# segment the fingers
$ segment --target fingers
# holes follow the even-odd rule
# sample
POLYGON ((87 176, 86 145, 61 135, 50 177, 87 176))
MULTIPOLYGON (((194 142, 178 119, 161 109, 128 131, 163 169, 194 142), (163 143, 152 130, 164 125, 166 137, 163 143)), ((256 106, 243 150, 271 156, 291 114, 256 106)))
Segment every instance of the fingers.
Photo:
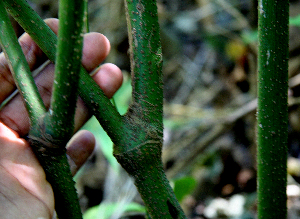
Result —
MULTIPOLYGON (((85 34, 84 39, 83 48, 82 59, 82 63, 85 68, 89 73, 91 71, 95 68, 105 59, 108 54, 110 50, 110 43, 108 39, 103 35, 99 33, 93 32, 85 34)), ((58 19, 50 18, 52 19, 46 19, 45 22, 56 35, 58 32, 58 19)))
MULTIPOLYGON (((46 58, 42 51, 39 48, 30 37, 28 34, 24 34, 18 39, 26 59, 31 70, 33 69, 39 64, 40 64, 47 59, 46 58)), ((4 55, 4 53, 0 53, 0 85, 1 83, 0 90, 0 104, 15 88, 15 84, 13 80, 13 78, 10 71, 8 63, 4 55)))
MULTIPOLYGON (((84 40, 82 63, 87 70, 90 71, 100 64, 105 58, 109 52, 110 46, 109 42, 106 37, 98 33, 90 33, 85 35, 84 40)), ((23 136, 27 134, 29 130, 29 119, 23 103, 20 96, 18 95, 0 111, 0 121, 1 121, 14 130, 20 135, 23 136)), ((98 84, 103 90, 106 95, 110 98, 122 84, 122 74, 120 69, 114 65, 110 64, 106 64, 99 68, 95 75, 93 77, 98 84)), ((43 69, 43 71, 35 79, 37 85, 40 93, 45 104, 48 107, 50 103, 51 93, 53 80, 54 64, 50 64, 43 69)), ((0 54, 0 102, 10 94, 14 87, 9 70, 5 59, 0 54)), ((40 50, 27 34, 24 34, 20 39, 22 47, 27 50, 26 55, 29 65, 33 68, 37 63, 41 63, 43 56, 40 50)), ((79 101, 76 113, 75 124, 75 130, 78 130, 79 128, 90 116, 82 101, 79 101)), ((50 19, 45 21, 55 33, 57 32, 58 20, 56 19, 50 19)))
POLYGON ((68 159, 73 177, 79 169, 86 161, 92 153, 94 149, 95 145, 95 139, 92 133, 88 131, 85 130, 81 130, 74 135, 67 145, 67 151, 68 159))
POLYGON ((94 33, 89 33, 85 34, 85 38, 83 46, 82 64, 88 72, 92 71, 94 69, 106 58, 109 53, 110 49, 110 43, 107 38, 103 35, 102 34, 93 32, 94 33), (89 52, 92 51, 94 52, 89 52))
MULTIPOLYGON (((0 111, 0 120, 9 127, 15 131, 21 136, 26 135, 29 131, 30 125, 28 115, 20 95, 18 95, 0 111)), ((104 64, 93 77, 96 82, 108 97, 111 97, 117 90, 121 86, 123 77, 120 69, 112 64, 104 64)), ((54 65, 50 63, 36 79, 36 83, 38 87, 40 93, 46 106, 49 107, 50 103, 51 96, 51 92, 53 81, 53 77, 54 65)), ((88 112, 88 110, 81 99, 78 99, 77 106, 75 116, 75 131, 79 129, 91 116, 88 112)))
POLYGON ((120 87, 122 85, 123 77, 121 70, 115 65, 113 64, 108 63, 101 65, 97 72, 93 75, 93 79, 97 82, 100 87, 105 93, 107 96, 107 97, 111 98, 114 94, 120 87))
MULTIPOLYGON (((107 38, 103 35, 99 33, 87 33, 84 38, 82 61, 83 66, 89 71, 90 71, 97 67, 105 58, 108 54, 110 50, 110 44, 107 38)), ((27 61, 31 70, 39 66, 48 59, 42 51, 26 32, 19 38, 19 42, 25 55, 27 61)), ((12 76, 9 69, 9 66, 5 58, 4 53, 0 53, 0 58, 0 103, 11 94, 11 93, 15 88, 15 84, 12 76)), ((46 24, 57 34, 58 30, 58 19, 45 19, 46 24)))
MULTIPOLYGON (((31 70, 35 69, 37 67, 47 60, 47 58, 40 48, 38 46, 31 38, 27 33, 24 33, 19 39, 19 43, 21 47, 29 66, 31 70)), ((0 90, 0 104, 15 88, 15 84, 9 68, 9 66, 3 52, 0 55, 0 85, 1 83, 0 90)), ((57 34, 58 30, 58 19, 54 19, 53 18, 49 19, 44 20, 48 26, 57 34)))

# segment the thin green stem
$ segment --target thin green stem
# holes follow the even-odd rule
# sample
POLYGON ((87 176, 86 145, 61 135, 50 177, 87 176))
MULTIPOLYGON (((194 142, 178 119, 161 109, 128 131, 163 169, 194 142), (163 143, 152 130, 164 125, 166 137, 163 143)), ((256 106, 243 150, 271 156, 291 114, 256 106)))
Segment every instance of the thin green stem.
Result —
MULTIPOLYGON (((62 219, 67 218, 73 219, 82 217, 77 195, 67 159, 65 145, 73 133, 74 127, 74 116, 76 107, 79 73, 81 65, 82 47, 83 38, 82 35, 84 5, 82 0, 72 1, 74 0, 61 0, 59 7, 59 19, 60 17, 58 36, 57 55, 56 60, 54 82, 51 103, 49 112, 43 121, 39 125, 31 127, 29 138, 32 148, 44 169, 48 180, 51 184, 53 189, 55 200, 55 207, 58 217, 62 219)), ((54 55, 50 54, 51 58, 54 55)))
POLYGON ((40 17, 30 6, 25 0, 3 0, 6 9, 23 28, 39 46, 42 50, 53 63, 56 58, 56 50, 57 38, 55 34, 45 23, 40 17))
POLYGON ((80 96, 83 100, 89 109, 97 119, 115 144, 119 144, 124 138, 124 125, 123 120, 121 116, 117 110, 107 98, 103 92, 90 76, 85 71, 82 67, 81 69, 80 74, 80 79, 79 86, 80 96))
POLYGON ((88 0, 84 0, 84 33, 88 33, 89 31, 89 24, 88 9, 88 0))
POLYGON ((283 219, 287 217, 287 209, 286 204, 287 200, 286 193, 287 169, 287 130, 288 116, 287 105, 288 73, 288 38, 289 1, 259 0, 259 29, 258 76, 258 103, 257 116, 258 124, 257 128, 258 132, 257 136, 258 152, 257 150, 258 176, 258 218, 265 219, 281 218, 283 219))
POLYGON ((41 116, 42 116, 46 113, 46 109, 43 102, 33 78, 29 67, 24 54, 19 43, 6 11, 2 1, 1 0, 0 5, 0 42, 1 46, 4 52, 9 65, 13 76, 17 86, 22 96, 29 115, 30 121, 32 125, 36 124, 41 116))
POLYGON ((51 103, 48 116, 46 120, 46 132, 56 139, 69 139, 73 133, 74 127, 74 117, 76 105, 78 84, 80 67, 81 67, 82 47, 83 40, 82 33, 84 9, 84 0, 60 0, 59 9, 59 18, 60 20, 59 25, 58 38, 57 53, 53 89, 51 103))

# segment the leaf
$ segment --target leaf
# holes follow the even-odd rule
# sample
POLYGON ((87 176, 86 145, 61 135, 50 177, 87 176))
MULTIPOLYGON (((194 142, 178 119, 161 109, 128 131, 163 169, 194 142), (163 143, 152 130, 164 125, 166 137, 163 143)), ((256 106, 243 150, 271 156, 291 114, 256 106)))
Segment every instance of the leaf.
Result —
POLYGON ((93 133, 97 142, 98 142, 105 157, 116 172, 118 169, 118 165, 119 167, 117 160, 114 158, 113 153, 113 144, 110 138, 109 137, 100 125, 96 118, 94 117, 93 117, 81 128, 87 130, 93 133))
POLYGON ((185 196, 189 194, 195 189, 196 185, 196 180, 192 177, 187 176, 185 177, 184 177, 174 180, 174 192, 179 202, 181 202, 185 196))
POLYGON ((92 207, 85 212, 83 216, 83 219, 108 219, 112 216, 115 211, 120 210, 120 208, 123 208, 124 212, 136 212, 145 213, 145 207, 137 203, 131 202, 133 203, 131 203, 124 205, 121 203, 101 203, 100 205, 92 207))
POLYGON ((300 26, 300 15, 297 16, 293 17, 290 17, 289 20, 289 24, 293 26, 300 26))

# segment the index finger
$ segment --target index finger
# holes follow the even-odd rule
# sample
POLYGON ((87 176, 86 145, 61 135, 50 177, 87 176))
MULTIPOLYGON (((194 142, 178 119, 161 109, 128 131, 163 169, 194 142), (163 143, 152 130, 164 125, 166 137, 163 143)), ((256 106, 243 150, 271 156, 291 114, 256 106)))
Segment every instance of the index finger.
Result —
MULTIPOLYGON (((106 37, 99 33, 89 33, 84 36, 91 35, 87 38, 89 42, 85 42, 83 46, 83 50, 86 51, 97 48, 97 50, 93 53, 83 53, 82 58, 82 63, 87 71, 91 71, 99 65, 105 58, 108 54, 110 50, 110 44, 106 37)), ((38 67, 47 60, 46 56, 43 52, 27 33, 25 33, 18 39, 26 59, 31 70, 33 70, 38 67)), ((0 56, 0 105, 16 88, 12 75, 10 71, 8 63, 3 53, 1 53, 0 56)), ((51 18, 44 21, 56 35, 58 31, 58 19, 51 18)))

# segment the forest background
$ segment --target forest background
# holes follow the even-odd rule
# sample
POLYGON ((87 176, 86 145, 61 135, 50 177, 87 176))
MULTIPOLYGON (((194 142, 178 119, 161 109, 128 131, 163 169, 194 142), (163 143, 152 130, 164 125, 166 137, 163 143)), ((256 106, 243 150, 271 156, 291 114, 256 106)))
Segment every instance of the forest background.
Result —
MULTIPOLYGON (((175 193, 188 217, 193 219, 208 218, 254 218, 256 213, 256 144, 255 140, 257 80, 257 1, 251 0, 158 0, 158 8, 163 50, 164 66, 164 140, 163 159, 168 177, 175 189, 175 193)), ((131 181, 118 165, 112 154, 112 144, 96 120, 92 118, 83 128, 95 133, 98 144, 94 154, 75 178, 82 208, 85 213, 84 218, 118 218, 122 216, 129 218, 143 218, 143 209, 140 198, 131 181)), ((300 188, 297 181, 300 177, 300 152, 300 110, 299 106, 300 86, 300 44, 299 35, 300 17, 299 17, 300 1, 290 1, 290 31, 289 108, 289 138, 288 145, 289 151, 288 168, 290 176, 288 180, 288 206, 289 218, 300 218, 300 188)), ((102 32, 111 41, 111 52, 105 62, 111 62, 117 65, 123 70, 125 79, 122 88, 114 97, 118 110, 124 114, 130 102, 131 91, 129 71, 130 67, 126 21, 123 0, 89 0, 89 11, 90 31, 102 32)), ((58 12, 58 1, 44 0, 31 0, 31 5, 43 18, 56 17, 58 12)), ((15 24, 18 35, 22 34, 22 29, 15 24)))

